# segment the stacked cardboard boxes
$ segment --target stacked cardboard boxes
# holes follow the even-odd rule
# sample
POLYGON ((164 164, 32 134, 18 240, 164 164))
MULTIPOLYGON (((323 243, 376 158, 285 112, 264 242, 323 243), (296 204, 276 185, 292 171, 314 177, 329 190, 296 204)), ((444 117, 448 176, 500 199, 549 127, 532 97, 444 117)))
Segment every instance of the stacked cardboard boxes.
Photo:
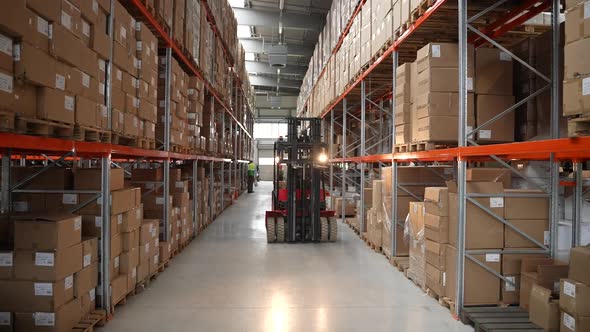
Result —
MULTIPOLYGON (((182 69, 174 57, 171 64, 170 91, 170 144, 183 147, 190 147, 188 134, 189 130, 187 111, 189 106, 188 97, 188 76, 182 69)), ((159 59, 160 67, 158 85, 158 96, 159 100, 158 109, 158 121, 156 124, 156 139, 161 142, 164 142, 165 129, 166 125, 165 101, 164 97, 166 88, 166 57, 162 56, 159 59)))
MULTIPOLYGON (((566 8, 565 37, 564 61, 563 112, 564 116, 576 116, 585 114, 590 111, 590 78, 588 74, 590 70, 588 62, 583 55, 590 51, 590 17, 588 14, 588 9, 589 5, 588 1, 571 0, 573 1, 567 1, 566 8)), ((580 121, 570 120, 568 123, 568 131, 571 136, 575 136, 581 133, 587 133, 590 129, 587 121, 580 121)))
POLYGON ((413 108, 413 104, 415 95, 412 83, 417 81, 417 71, 416 62, 403 64, 397 68, 396 75, 395 108, 395 139, 396 145, 410 143, 412 140, 412 120, 415 116, 416 112, 413 108), (414 77, 412 77, 412 73, 415 73, 414 77))
POLYGON ((428 187, 425 189, 424 202, 424 227, 425 249, 425 257, 426 263, 425 272, 426 286, 437 295, 442 296, 446 296, 445 289, 445 266, 446 250, 449 238, 449 222, 448 218, 449 212, 448 189, 445 187, 428 187))
POLYGON ((135 30, 136 36, 136 51, 139 64, 138 77, 134 80, 132 76, 130 81, 137 83, 137 96, 139 105, 137 114, 139 119, 139 137, 155 141, 155 127, 157 120, 157 105, 158 99, 157 92, 158 76, 157 39, 151 32, 146 25, 141 22, 136 22, 135 30))
POLYGON ((82 238, 82 221, 80 216, 64 214, 46 213, 14 220, 13 240, 14 250, 2 253, 0 272, 0 297, 11 301, 1 301, 0 310, 4 329, 11 331, 40 331, 47 328, 56 331, 68 331, 74 326, 90 311, 95 308, 95 289, 97 285, 98 271, 97 238, 82 238))
POLYGON ((590 330, 590 276, 588 272, 590 269, 590 247, 576 247, 571 250, 569 270, 567 278, 560 281, 560 295, 559 306, 561 310, 561 323, 560 331, 569 332, 585 331, 590 330))
POLYGON ((426 268, 425 251, 425 246, 424 235, 425 231, 424 226, 425 207, 424 202, 409 202, 409 216, 406 221, 405 228, 405 235, 409 237, 409 268, 407 272, 408 278, 412 279, 415 283, 423 289, 426 289, 425 280, 426 282, 425 273, 426 268))
POLYGON ((204 96, 205 94, 203 82, 195 77, 189 77, 188 96, 188 109, 187 118, 188 122, 189 136, 192 140, 191 148, 202 151, 206 150, 206 138, 202 135, 206 132, 202 128, 204 124, 203 122, 204 104, 204 96))

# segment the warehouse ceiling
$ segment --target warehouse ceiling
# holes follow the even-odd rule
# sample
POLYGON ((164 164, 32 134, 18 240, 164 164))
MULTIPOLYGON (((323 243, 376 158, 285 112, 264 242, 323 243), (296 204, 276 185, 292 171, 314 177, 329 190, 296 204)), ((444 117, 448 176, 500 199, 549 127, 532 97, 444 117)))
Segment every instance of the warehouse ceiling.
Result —
POLYGON ((249 74, 251 83, 255 88, 257 95, 298 95, 303 78, 333 0, 229 0, 238 22, 238 35, 246 53, 246 68, 249 74), (271 62, 276 65, 271 66, 271 62))

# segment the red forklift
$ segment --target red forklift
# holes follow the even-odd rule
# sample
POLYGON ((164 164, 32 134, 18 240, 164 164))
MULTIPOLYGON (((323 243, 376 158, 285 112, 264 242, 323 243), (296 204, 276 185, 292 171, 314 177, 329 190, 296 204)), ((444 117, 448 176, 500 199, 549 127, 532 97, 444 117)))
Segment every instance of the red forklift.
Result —
POLYGON ((273 187, 272 198, 273 210, 266 212, 267 243, 321 242, 337 241, 337 222, 335 216, 335 211, 326 210, 326 198, 330 195, 325 189, 323 172, 327 169, 326 143, 322 142, 321 131, 321 118, 288 118, 288 135, 284 138, 280 138, 274 145, 274 155, 275 159, 273 175, 273 187))

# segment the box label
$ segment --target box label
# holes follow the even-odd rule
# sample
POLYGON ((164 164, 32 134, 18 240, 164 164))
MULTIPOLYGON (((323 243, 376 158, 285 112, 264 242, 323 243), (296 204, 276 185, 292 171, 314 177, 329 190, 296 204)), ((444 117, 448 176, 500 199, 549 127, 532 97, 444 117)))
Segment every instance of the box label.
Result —
POLYGON ((70 111, 74 111, 75 105, 75 101, 74 97, 69 96, 65 96, 64 103, 64 107, 65 109, 70 111))
POLYGON ((585 77, 582 81, 582 94, 583 96, 590 95, 590 77, 586 78, 585 77))
POLYGON ((34 295, 37 296, 52 296, 53 294, 53 284, 51 283, 34 283, 34 295))
POLYGON ((441 46, 436 44, 433 44, 431 48, 432 57, 434 58, 438 58, 441 57, 441 46))
POLYGON ((40 17, 37 17, 37 31, 42 34, 48 37, 49 37, 49 22, 40 17))
POLYGON ((71 276, 66 277, 64 281, 64 286, 66 290, 72 288, 73 286, 73 275, 69 275, 71 276))
POLYGON ((137 51, 141 51, 142 49, 142 43, 141 41, 137 41, 136 44, 136 49, 137 51))
POLYGON ((153 258, 153 262, 154 264, 158 264, 159 259, 159 255, 155 255, 153 258))
POLYGON ((95 227, 100 228, 102 227, 102 217, 100 216, 95 216, 95 227))
POLYGON ((84 254, 83 261, 83 267, 86 267, 90 265, 92 260, 92 255, 90 254, 86 254, 85 256, 84 254))
POLYGON ((586 19, 590 18, 590 1, 585 1, 584 6, 584 19, 586 19))
POLYGON ((136 219, 140 219, 141 217, 141 209, 136 209, 136 219))
POLYGON ((13 266, 13 253, 0 253, 0 266, 2 267, 6 267, 13 266))
POLYGON ((3 74, 5 73, 0 73, 0 90, 5 92, 8 93, 12 93, 13 91, 13 77, 9 75, 3 74))
POLYGON ((90 26, 87 22, 83 21, 82 24, 82 30, 83 34, 87 37, 90 37, 90 26))
POLYGON ((39 252, 35 253, 35 265, 38 266, 54 266, 54 262, 55 256, 54 258, 54 253, 48 253, 39 252))
POLYGON ((105 84, 103 83, 99 83, 99 91, 100 95, 103 95, 104 97, 105 91, 105 84))
POLYGON ((555 293, 559 293, 560 289, 560 281, 556 281, 555 283, 554 281, 553 288, 553 292, 555 293))
POLYGON ((575 331, 575 320, 572 316, 567 313, 563 312, 563 325, 570 329, 570 330, 575 331))
POLYGON ((483 129, 479 131, 479 138, 482 139, 491 139, 492 134, 492 130, 483 130, 483 129))
POLYGON ((55 324, 55 313, 54 313, 35 312, 37 313, 33 313, 35 326, 54 326, 55 324))
POLYGON ((82 221, 81 217, 77 217, 75 220, 74 225, 74 230, 76 231, 81 230, 82 222, 82 221))
POLYGON ((504 290, 508 292, 512 292, 516 291, 516 287, 515 286, 516 282, 516 278, 512 276, 506 276, 505 278, 511 282, 504 281, 504 290))
POLYGON ((82 73, 82 84, 87 88, 91 87, 90 86, 90 76, 85 73, 82 73))
POLYGON ((573 298, 577 297, 576 296, 576 289, 575 285, 567 281, 564 281, 564 294, 573 298))
POLYGON ((0 326, 10 326, 11 324, 11 313, 9 312, 0 312, 0 326))
POLYGON ((2 52, 12 57, 13 55, 13 44, 12 39, 0 34, 0 52, 2 52))
POLYGON ((96 0, 92 0, 92 9, 95 14, 98 14, 98 4, 96 0))
POLYGON ((486 254, 485 259, 486 262, 500 262, 500 254, 486 254))
POLYGON ((508 53, 504 52, 500 52, 499 55, 500 60, 503 61, 512 61, 512 58, 508 53))
POLYGON ((550 238, 551 240, 550 232, 548 231, 544 231, 544 242, 543 240, 544 245, 550 245, 550 238))
POLYGON ((121 225, 123 221, 123 217, 122 214, 118 214, 120 215, 117 215, 117 224, 120 225, 121 225))
POLYGON ((131 274, 132 278, 135 278, 136 276, 136 268, 135 266, 132 270, 131 274))
POLYGON ((77 198, 78 198, 77 194, 63 194, 62 199, 62 203, 66 205, 72 205, 77 204, 78 200, 77 198))
POLYGON ((126 39, 127 31, 125 27, 121 26, 120 29, 120 30, 119 34, 121 39, 126 39))
POLYGON ((119 256, 118 256, 114 258, 114 267, 117 268, 119 267, 119 260, 120 262, 119 256))
POLYGON ((106 69, 106 62, 104 60, 100 59, 98 61, 100 71, 104 72, 106 69))
POLYGON ((94 301, 96 296, 96 289, 94 288, 89 291, 90 299, 92 301, 94 301))
POLYGON ((56 73, 55 84, 55 88, 63 91, 64 89, 65 91, 65 86, 66 80, 64 76, 57 74, 56 73))
POLYGON ((504 207, 504 198, 502 197, 491 197, 490 200, 490 207, 493 208, 500 208, 504 207))
POLYGON ((146 243, 144 247, 144 249, 145 253, 149 253, 150 245, 149 243, 146 243))
POLYGON ((472 91, 473 89, 473 78, 471 77, 467 77, 466 82, 466 86, 467 90, 472 91))
POLYGON ((70 15, 63 11, 62 10, 61 17, 61 24, 69 30, 71 30, 72 26, 72 20, 70 15))

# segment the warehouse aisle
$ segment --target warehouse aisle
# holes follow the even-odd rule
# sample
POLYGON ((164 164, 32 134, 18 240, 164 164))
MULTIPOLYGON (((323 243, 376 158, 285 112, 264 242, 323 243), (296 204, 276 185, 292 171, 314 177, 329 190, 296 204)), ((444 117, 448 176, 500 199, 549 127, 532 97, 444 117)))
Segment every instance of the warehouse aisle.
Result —
POLYGON ((271 182, 258 185, 255 194, 245 194, 171 263, 170 267, 141 295, 130 298, 126 305, 117 307, 114 319, 102 330, 106 332, 163 331, 185 332, 192 331, 384 331, 473 331, 452 318, 448 311, 421 291, 388 264, 384 257, 369 250, 361 240, 345 225, 340 225, 340 242, 333 244, 317 244, 267 245, 264 226, 264 212, 270 205, 271 182))

